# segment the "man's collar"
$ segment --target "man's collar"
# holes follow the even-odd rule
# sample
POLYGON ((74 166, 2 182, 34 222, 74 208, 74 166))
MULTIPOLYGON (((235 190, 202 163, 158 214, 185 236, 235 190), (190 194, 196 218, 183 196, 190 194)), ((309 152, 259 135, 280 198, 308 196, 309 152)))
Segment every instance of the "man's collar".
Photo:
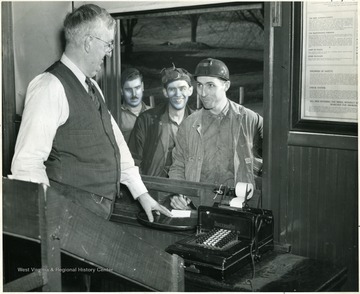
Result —
MULTIPOLYGON (((133 112, 131 107, 129 107, 129 105, 124 103, 122 105, 121 103, 121 108, 124 110, 129 110, 127 111, 133 112)), ((146 110, 146 105, 142 100, 141 102, 141 107, 142 105, 140 112, 141 113, 146 110)))
POLYGON ((219 114, 213 114, 210 110, 204 109, 205 112, 211 117, 224 117, 228 114, 230 106, 230 102, 228 98, 227 99, 226 103, 225 105, 219 114))
POLYGON ((83 85, 86 90, 87 88, 87 86, 85 82, 86 77, 84 73, 64 54, 66 53, 63 53, 61 58, 60 61, 71 70, 81 83, 83 85))
POLYGON ((229 110, 229 106, 230 104, 229 99, 227 99, 227 103, 226 104, 221 112, 222 115, 226 116, 229 110))
POLYGON ((176 111, 172 112, 170 109, 170 103, 167 109, 168 117, 169 121, 178 125, 183 121, 186 116, 185 117, 186 110, 185 106, 184 109, 180 110, 181 111, 176 111), (176 120, 176 118, 181 118, 181 121, 176 120), (182 114, 180 117, 179 113, 183 113, 182 114), (176 116, 173 115, 175 114, 176 116))

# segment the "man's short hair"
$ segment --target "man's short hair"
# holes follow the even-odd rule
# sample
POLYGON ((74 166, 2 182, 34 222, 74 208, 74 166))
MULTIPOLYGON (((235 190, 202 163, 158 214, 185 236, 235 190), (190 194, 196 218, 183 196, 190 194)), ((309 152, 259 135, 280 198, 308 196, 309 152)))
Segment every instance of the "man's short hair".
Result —
POLYGON ((68 13, 64 21, 64 26, 65 38, 67 43, 73 43, 78 44, 82 42, 84 37, 88 34, 94 33, 102 24, 106 26, 109 30, 116 28, 116 22, 106 10, 96 5, 92 4, 86 4, 79 7, 71 13, 68 13))
POLYGON ((133 80, 137 78, 140 78, 141 81, 143 81, 143 77, 139 70, 138 70, 135 68, 126 68, 121 74, 121 87, 123 87, 126 81, 133 80))
POLYGON ((168 68, 164 68, 161 72, 161 76, 162 76, 161 80, 164 88, 166 88, 169 83, 179 80, 183 80, 187 82, 191 88, 192 84, 193 79, 191 74, 186 70, 182 68, 176 68, 174 64, 173 63, 173 67, 168 68))

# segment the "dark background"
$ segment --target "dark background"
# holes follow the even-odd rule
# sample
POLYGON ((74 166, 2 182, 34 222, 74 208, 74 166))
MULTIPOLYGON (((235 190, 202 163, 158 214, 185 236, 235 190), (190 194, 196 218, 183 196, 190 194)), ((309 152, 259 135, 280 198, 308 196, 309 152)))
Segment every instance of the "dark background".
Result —
MULTIPOLYGON (((228 66, 231 77, 231 86, 228 92, 228 98, 239 103, 239 87, 244 87, 244 104, 258 112, 262 113, 263 88, 263 59, 264 35, 263 28, 259 24, 243 19, 243 14, 239 14, 239 10, 230 12, 202 13, 199 18, 196 29, 196 37, 194 41, 191 36, 191 22, 188 15, 144 18, 138 18, 133 29, 132 46, 132 53, 126 52, 125 46, 122 46, 122 70, 128 67, 136 67, 143 73, 145 86, 144 101, 148 103, 150 95, 154 96, 157 105, 163 98, 160 73, 163 68, 175 66, 184 68, 193 74, 196 66, 202 59, 210 57, 220 59, 228 66)), ((196 107, 196 90, 188 102, 196 107)), ((259 11, 256 15, 261 19, 261 15, 259 11)))

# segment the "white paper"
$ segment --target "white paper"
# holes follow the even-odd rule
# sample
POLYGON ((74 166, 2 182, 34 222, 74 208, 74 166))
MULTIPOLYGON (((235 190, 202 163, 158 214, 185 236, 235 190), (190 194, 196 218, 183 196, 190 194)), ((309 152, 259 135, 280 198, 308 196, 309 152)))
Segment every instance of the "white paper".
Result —
POLYGON ((175 209, 171 210, 172 217, 175 218, 189 218, 191 215, 191 210, 178 210, 175 209))
POLYGON ((245 198, 246 196, 248 201, 253 195, 254 189, 252 184, 251 183, 247 183, 239 182, 236 184, 235 191, 236 197, 231 200, 229 204, 229 205, 233 207, 242 208, 245 201, 245 198))
POLYGON ((244 197, 236 197, 232 199, 229 204, 232 207, 241 208, 243 207, 244 199, 245 201, 244 197))

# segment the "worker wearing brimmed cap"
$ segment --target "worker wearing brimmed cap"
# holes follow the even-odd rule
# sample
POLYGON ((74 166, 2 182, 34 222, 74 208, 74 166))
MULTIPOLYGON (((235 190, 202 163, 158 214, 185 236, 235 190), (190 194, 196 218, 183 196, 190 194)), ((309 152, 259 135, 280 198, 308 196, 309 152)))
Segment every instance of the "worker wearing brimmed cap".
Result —
POLYGON ((118 122, 121 130, 127 143, 131 132, 134 126, 136 120, 139 114, 150 108, 150 106, 146 105, 143 101, 143 96, 144 88, 143 77, 139 70, 135 68, 126 68, 121 74, 121 91, 123 99, 123 103, 121 106, 118 122))
MULTIPOLYGON (((256 156, 261 156, 262 150, 263 126, 263 120, 260 115, 228 99, 226 93, 230 86, 230 77, 228 68, 221 60, 210 58, 200 61, 196 68, 194 76, 197 83, 197 94, 204 107, 190 116, 180 126, 177 136, 177 143, 173 151, 173 163, 169 171, 169 178, 224 185, 234 187, 237 182, 251 183, 255 186, 254 164, 256 156)), ((171 202, 171 207, 178 209, 187 209, 189 201, 185 198, 180 196, 173 196, 171 202)))
POLYGON ((176 134, 180 124, 192 111, 187 104, 189 97, 193 94, 192 76, 189 72, 182 68, 178 68, 174 66, 161 70, 161 80, 163 87, 163 93, 167 101, 139 115, 137 119, 130 137, 129 143, 129 147, 136 163, 139 167, 142 174, 154 176, 167 177, 169 167, 172 162, 172 150, 176 143, 176 134))

